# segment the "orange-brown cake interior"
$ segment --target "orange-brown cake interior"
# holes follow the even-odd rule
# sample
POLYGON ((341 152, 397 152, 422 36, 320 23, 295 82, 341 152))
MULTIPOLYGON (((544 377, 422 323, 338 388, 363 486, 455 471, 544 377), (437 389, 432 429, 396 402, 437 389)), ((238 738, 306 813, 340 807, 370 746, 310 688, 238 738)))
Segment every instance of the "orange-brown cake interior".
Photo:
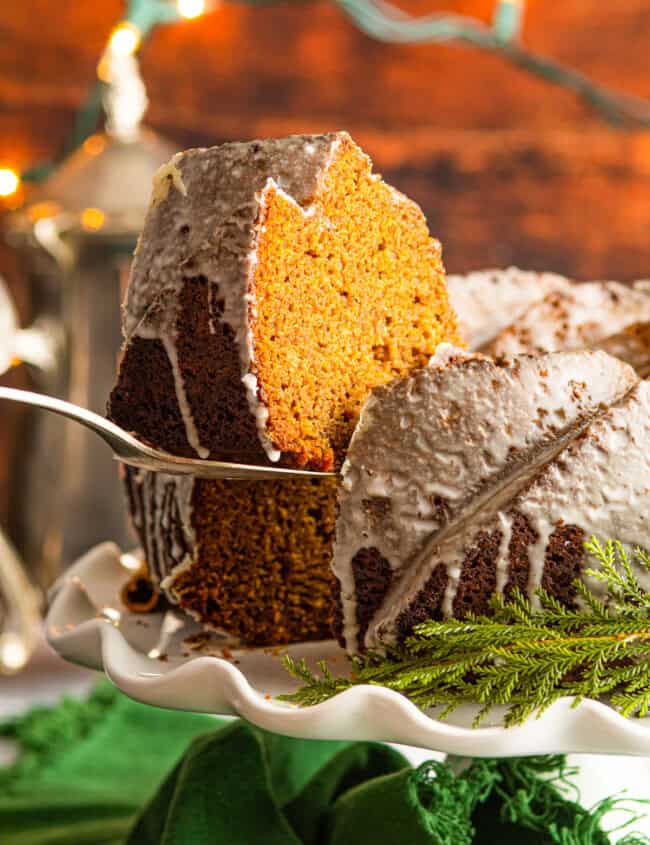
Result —
POLYGON ((312 479, 285 482, 197 481, 194 490, 195 532, 202 538, 196 563, 174 581, 174 590, 182 606, 196 616, 252 644, 273 644, 327 637, 334 578, 329 568, 335 521, 335 481, 331 479, 312 479))
POLYGON ((328 469, 341 463, 362 405, 371 389, 426 364, 441 340, 459 343, 455 317, 449 306, 439 244, 429 234, 424 216, 418 206, 371 174, 369 160, 350 140, 343 142, 324 178, 308 214, 272 182, 265 190, 253 288, 256 310, 252 325, 256 374, 269 415, 267 432, 275 447, 299 464, 328 469))
MULTIPOLYGON (((438 242, 431 238, 419 207, 372 175, 370 161, 344 132, 221 146, 184 153, 170 164, 179 179, 150 210, 133 268, 125 312, 125 350, 109 413, 119 425, 174 453, 246 462, 305 466, 328 470, 341 465, 362 405, 372 389, 425 365, 441 341, 459 342, 455 317, 449 305, 438 242)), ((166 596, 206 624, 226 630, 248 643, 279 643, 327 637, 331 602, 336 590, 330 571, 336 495, 335 478, 312 481, 225 482, 158 477, 148 472, 127 472, 130 506, 154 582, 166 596)))

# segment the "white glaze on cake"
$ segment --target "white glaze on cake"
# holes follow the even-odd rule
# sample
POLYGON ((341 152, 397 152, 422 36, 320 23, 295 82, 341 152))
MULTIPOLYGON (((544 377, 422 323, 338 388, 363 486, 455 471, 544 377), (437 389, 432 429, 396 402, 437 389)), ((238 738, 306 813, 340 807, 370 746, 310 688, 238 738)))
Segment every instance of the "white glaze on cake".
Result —
MULTIPOLYGON (((647 548, 650 544, 650 383, 642 380, 625 398, 596 419, 585 432, 564 450, 560 461, 554 461, 515 504, 516 509, 523 514, 540 536, 548 536, 560 524, 575 525, 583 529, 587 535, 621 540, 628 549, 638 546, 647 548)), ((538 573, 543 569, 543 555, 536 553, 531 556, 531 571, 538 573)), ((639 568, 636 573, 645 589, 650 589, 650 573, 639 568)), ((604 584, 595 581, 591 586, 602 594, 604 584)))
POLYGON ((141 537, 146 538, 145 557, 149 566, 150 575, 155 584, 160 584, 172 570, 188 558, 194 559, 196 540, 192 524, 192 507, 195 479, 190 476, 170 475, 130 469, 130 477, 136 506, 132 508, 132 517, 141 537), (162 560, 168 560, 169 564, 162 570, 162 560))
MULTIPOLYGON (((603 409, 622 399, 639 381, 631 368, 601 352, 562 353, 498 363, 443 344, 427 369, 374 392, 365 404, 344 465, 333 567, 341 585, 344 636, 349 650, 355 651, 357 634, 356 597, 352 560, 361 549, 375 548, 390 564, 393 582, 365 637, 366 647, 394 638, 396 619, 421 590, 436 565, 445 565, 448 577, 442 612, 451 614, 465 550, 485 525, 503 533, 496 566, 498 590, 507 583, 507 540, 511 529, 510 504, 575 437, 603 409)), ((544 527, 539 520, 540 552, 531 559, 531 589, 540 582, 544 527)))
POLYGON ((177 153, 170 161, 159 168, 154 175, 152 182, 152 186, 151 205, 155 207, 168 198, 169 192, 172 187, 184 196, 187 196, 187 190, 182 178, 182 174, 178 167, 178 162, 182 154, 177 153))
POLYGON ((597 344, 598 348, 624 361, 634 367, 638 375, 642 378, 650 377, 650 321, 641 323, 634 323, 626 327, 621 331, 606 338, 597 344))
POLYGON ((597 347, 608 337, 622 331, 631 324, 650 320, 650 295, 645 291, 615 282, 593 282, 573 285, 569 290, 558 290, 548 294, 541 300, 531 305, 493 340, 485 351, 492 355, 510 355, 597 347))
POLYGON ((509 567, 508 554, 510 543, 512 536, 512 525, 513 521, 511 515, 500 512, 498 515, 499 530, 501 534, 501 538, 496 563, 496 592, 502 594, 509 578, 509 567))
POLYGON ((177 603, 177 598, 173 589, 174 583, 178 576, 191 569, 195 562, 194 557, 190 554, 186 554, 179 563, 172 567, 170 570, 160 582, 160 588, 166 592, 168 598, 175 603, 177 603))
POLYGON ((491 355, 531 353, 586 348, 600 348, 625 360, 644 376, 650 368, 650 335, 643 336, 639 327, 637 337, 630 337, 627 331, 632 323, 648 321, 648 311, 650 307, 650 280, 636 280, 629 285, 608 281, 578 283, 553 273, 538 273, 512 268, 478 271, 463 275, 449 275, 447 281, 451 303, 459 317, 461 331, 471 350, 479 350, 491 355))
POLYGON ((213 331, 218 320, 231 327, 240 356, 243 385, 262 445, 270 460, 277 461, 281 455, 267 435, 268 412, 256 378, 254 340, 250 326, 255 317, 255 274, 257 241, 263 224, 265 198, 273 191, 280 191, 307 215, 312 213, 311 202, 346 133, 335 133, 326 135, 294 136, 285 139, 226 144, 208 149, 197 149, 178 154, 155 176, 152 201, 136 252, 123 313, 123 330, 126 344, 135 337, 161 340, 171 364, 179 408, 189 444, 201 458, 210 454, 200 442, 176 350, 180 297, 187 277, 204 276, 208 290, 209 325, 213 331), (224 307, 221 313, 216 310, 217 301, 224 307))
MULTIPOLYGON (((167 599, 174 604, 179 603, 174 587, 177 578, 195 564, 197 552, 196 536, 192 524, 193 500, 196 479, 190 476, 170 475, 129 468, 130 493, 133 504, 131 511, 134 525, 145 542, 143 549, 148 566, 148 574, 153 584, 163 591, 167 599)), ((198 621, 202 620, 188 608, 188 613, 198 621)))
MULTIPOLYGON (((428 547, 429 561, 428 573, 441 564, 447 567, 450 575, 443 606, 444 615, 450 616, 459 581, 460 567, 466 549, 474 543, 479 532, 490 532, 512 521, 512 513, 523 515, 537 536, 536 542, 527 546, 529 573, 526 594, 534 605, 539 605, 535 592, 542 584, 549 540, 555 531, 562 526, 575 526, 583 530, 586 539, 593 535, 600 539, 618 538, 629 552, 638 546, 648 548, 650 544, 650 460, 647 455, 650 438, 650 383, 643 381, 638 383, 626 396, 596 418, 551 461, 546 465, 533 482, 507 503, 507 510, 488 508, 479 513, 469 532, 457 534, 437 547, 428 547)), ((368 643, 393 640, 395 618, 419 592, 426 579, 411 582, 400 604, 379 620, 368 643)), ((644 589, 650 589, 650 572, 635 565, 634 570, 644 589)), ((590 588, 604 600, 606 594, 604 583, 590 578, 590 588)))
POLYGON ((548 294, 555 291, 570 291, 574 283, 565 277, 550 273, 539 273, 512 267, 505 269, 497 269, 472 272, 466 275, 448 275, 447 280, 450 302, 458 316, 461 333, 470 349, 478 350, 495 337, 521 315, 534 303, 539 301, 548 294))

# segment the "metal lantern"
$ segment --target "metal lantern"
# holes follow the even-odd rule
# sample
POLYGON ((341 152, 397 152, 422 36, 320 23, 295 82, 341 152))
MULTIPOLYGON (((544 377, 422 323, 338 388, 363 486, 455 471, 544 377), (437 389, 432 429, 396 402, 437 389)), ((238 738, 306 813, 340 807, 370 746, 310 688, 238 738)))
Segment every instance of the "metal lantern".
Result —
MULTIPOLYGON (((120 305, 130 260, 147 210, 153 173, 172 155, 174 149, 157 135, 140 127, 147 100, 135 57, 116 55, 111 58, 110 80, 104 100, 106 131, 89 137, 48 180, 30 195, 28 204, 11 216, 7 236, 21 254, 36 311, 60 329, 65 341, 59 346, 55 367, 33 373, 36 387, 103 414, 114 378, 120 344, 120 305)), ((9 533, 36 581, 47 587, 62 567, 98 541, 110 539, 123 544, 133 543, 128 531, 116 465, 105 446, 81 428, 30 410, 23 440, 12 464, 12 499, 9 533)))

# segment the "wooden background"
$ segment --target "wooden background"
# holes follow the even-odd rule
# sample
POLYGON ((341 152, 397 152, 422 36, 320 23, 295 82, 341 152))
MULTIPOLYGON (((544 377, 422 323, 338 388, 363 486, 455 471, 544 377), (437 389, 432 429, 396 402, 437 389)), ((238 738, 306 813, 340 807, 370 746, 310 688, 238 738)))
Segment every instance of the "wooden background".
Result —
MULTIPOLYGON (((263 6, 224 5, 202 19, 161 28, 146 45, 141 59, 151 101, 148 122, 183 147, 228 139, 345 128, 369 151, 385 177, 423 204, 433 232, 442 240, 446 266, 453 272, 512 263, 530 268, 554 270, 581 278, 650 276, 650 135, 615 132, 567 92, 526 75, 495 56, 453 46, 387 46, 364 37, 331 2, 294 2, 263 6)), ((124 9, 120 0, 24 0, 0 5, 0 164, 24 166, 56 152, 68 131, 76 109, 93 78, 97 60, 111 27, 124 9)), ((650 98, 650 0, 609 3, 598 0, 529 0, 524 33, 527 45, 581 69, 602 83, 650 98)), ((410 11, 450 10, 489 19, 494 0, 414 0, 403 5, 410 11)), ((0 249, 0 269, 9 279, 26 320, 30 307, 12 254, 0 249)), ((12 434, 6 419, 0 427, 0 450, 6 450, 12 434)))
MULTIPOLYGON (((224 5, 199 20, 160 28, 143 49, 143 69, 151 101, 148 121, 181 146, 231 139, 346 127, 375 158, 376 166, 423 205, 434 231, 443 241, 448 269, 456 271, 513 261, 533 267, 550 268, 584 277, 604 274, 627 278, 646 272, 646 244, 650 211, 647 188, 650 168, 650 136, 618 134, 570 94, 513 68, 497 56, 455 46, 391 46, 366 38, 331 2, 294 2, 265 6, 224 5)), ((0 7, 0 163, 26 165, 53 154, 67 135, 76 108, 92 80, 98 55, 123 7, 120 0, 25 0, 0 7)), ((529 1, 523 37, 532 48, 573 65, 603 83, 650 98, 650 0, 629 0, 616 4, 595 0, 529 1)), ((489 19, 494 0, 414 0, 404 5, 411 11, 445 9, 489 19)))

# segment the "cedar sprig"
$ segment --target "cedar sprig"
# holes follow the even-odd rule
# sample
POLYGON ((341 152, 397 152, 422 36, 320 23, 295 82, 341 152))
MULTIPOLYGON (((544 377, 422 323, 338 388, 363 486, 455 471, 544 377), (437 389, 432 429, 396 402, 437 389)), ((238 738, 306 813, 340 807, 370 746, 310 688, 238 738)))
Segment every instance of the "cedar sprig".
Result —
POLYGON ((567 608, 543 589, 537 591, 539 606, 535 608, 521 592, 515 589, 507 599, 497 594, 490 599, 490 614, 478 616, 471 614, 462 620, 428 621, 419 625, 401 646, 355 658, 350 676, 334 677, 323 660, 318 663, 319 674, 312 671, 304 660, 296 662, 286 655, 284 665, 303 685, 296 691, 281 698, 303 705, 313 705, 357 684, 381 685, 402 693, 424 710, 440 706, 442 719, 462 703, 477 702, 482 705, 473 724, 478 725, 495 705, 507 705, 505 725, 519 724, 533 714, 540 714, 562 696, 574 696, 576 706, 582 699, 607 697, 612 706, 628 717, 650 714, 650 593, 643 588, 634 570, 650 573, 650 554, 636 547, 630 556, 621 542, 611 540, 603 544, 593 537, 584 547, 588 556, 597 565, 584 571, 590 582, 576 581, 579 608, 567 608))

